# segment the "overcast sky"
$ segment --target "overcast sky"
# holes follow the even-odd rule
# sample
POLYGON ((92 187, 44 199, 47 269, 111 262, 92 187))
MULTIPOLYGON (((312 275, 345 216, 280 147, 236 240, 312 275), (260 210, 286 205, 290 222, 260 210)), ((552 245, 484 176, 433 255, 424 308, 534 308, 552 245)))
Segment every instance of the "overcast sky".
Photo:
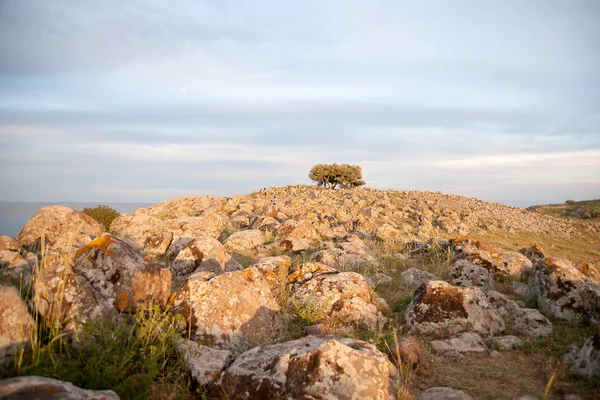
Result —
POLYGON ((96 1, 0 0, 0 201, 120 201, 155 202, 191 194, 233 195, 275 185, 309 183, 308 172, 315 163, 359 163, 369 187, 440 191, 520 206, 577 199, 600 198, 600 3, 596 1, 373 0, 199 1, 132 0, 96 1))

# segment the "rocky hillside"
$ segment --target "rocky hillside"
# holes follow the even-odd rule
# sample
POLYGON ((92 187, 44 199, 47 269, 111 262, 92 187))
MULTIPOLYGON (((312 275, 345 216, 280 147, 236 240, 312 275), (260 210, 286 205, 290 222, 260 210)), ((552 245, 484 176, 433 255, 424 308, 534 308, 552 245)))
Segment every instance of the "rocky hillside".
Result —
POLYGON ((107 234, 92 218, 63 206, 45 207, 25 225, 18 238, 0 237, 0 319, 0 362, 6 366, 0 386, 0 398, 24 398, 30 392, 48 390, 75 398, 111 398, 364 399, 600 399, 600 273, 593 263, 600 261, 599 221, 566 219, 464 197, 427 192, 361 189, 335 190, 304 186, 287 186, 225 198, 187 196, 144 208, 114 220, 107 234))
POLYGON ((542 214, 566 218, 589 219, 600 219, 600 200, 595 200, 579 201, 569 200, 563 204, 535 205, 527 208, 528 210, 542 214))

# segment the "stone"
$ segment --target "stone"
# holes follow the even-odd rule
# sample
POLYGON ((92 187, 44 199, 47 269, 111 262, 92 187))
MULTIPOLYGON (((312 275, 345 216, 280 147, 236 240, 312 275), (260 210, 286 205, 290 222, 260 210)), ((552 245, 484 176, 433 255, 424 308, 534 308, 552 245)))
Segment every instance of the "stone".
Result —
POLYGON ((110 390, 95 391, 82 389, 75 386, 71 383, 43 377, 33 376, 25 376, 0 381, 0 398, 6 400, 19 400, 23 399, 48 400, 62 399, 63 400, 119 400, 118 394, 110 390))
POLYGON ((265 257, 260 259, 254 264, 250 266, 260 272, 272 288, 279 288, 287 283, 288 271, 292 264, 289 257, 281 256, 277 256, 275 257, 265 257))
POLYGON ((450 271, 451 283, 462 288, 467 288, 473 286, 479 287, 485 291, 494 289, 494 280, 492 275, 484 268, 474 264, 464 259, 461 259, 456 261, 450 271))
POLYGON ((423 352, 418 342, 414 336, 409 336, 398 338, 397 341, 392 339, 387 340, 387 350, 392 359, 397 364, 402 363, 408 366, 413 370, 417 370, 424 360, 423 352))
POLYGON ((419 286, 416 290, 412 300, 405 312, 406 325, 412 330, 438 337, 450 337, 462 332, 471 332, 479 334, 485 337, 495 335, 504 331, 505 325, 503 320, 488 301, 486 295, 477 287, 461 289, 443 281, 430 281, 419 286))
POLYGON ((507 335, 505 336, 498 336, 490 338, 490 342, 496 347, 500 350, 511 350, 521 348, 523 345, 523 341, 519 338, 515 336, 511 335, 507 335))
POLYGON ((349 235, 342 241, 336 242, 333 247, 326 250, 319 251, 313 254, 311 258, 312 261, 323 263, 336 268, 350 268, 353 266, 363 264, 368 264, 377 265, 378 262, 373 255, 372 252, 361 239, 354 235, 349 235))
POLYGON ((482 353, 487 352, 487 347, 481 337, 475 333, 463 332, 456 337, 445 340, 434 340, 429 343, 434 351, 441 354, 454 352, 462 354, 469 353, 482 353))
POLYGON ((599 333, 589 338, 580 349, 574 349, 573 355, 569 361, 568 359, 569 371, 574 374, 580 375, 586 377, 591 382, 597 382, 600 378, 600 333, 599 333))
POLYGON ((29 313, 26 304, 21 298, 17 289, 11 286, 0 285, 0 325, 0 366, 4 365, 10 362, 17 353, 20 348, 33 339, 36 332, 35 322, 29 313))
POLYGON ((169 297, 171 289, 171 272, 167 269, 159 266, 120 239, 107 233, 92 241, 78 250, 75 257, 73 270, 78 275, 85 278, 99 295, 109 304, 121 312, 127 310, 135 311, 153 304, 165 306, 169 297))
POLYGON ((220 350, 201 345, 191 340, 181 340, 178 344, 178 348, 184 358, 190 372, 190 375, 195 383, 200 386, 207 386, 212 384, 217 381, 222 371, 226 369, 233 361, 233 356, 231 352, 227 350, 220 350))
POLYGON ((402 278, 408 285, 415 286, 419 286, 424 283, 435 280, 439 279, 438 277, 431 273, 417 269, 417 268, 412 267, 401 273, 402 278))
POLYGON ((388 285, 392 283, 392 277, 388 275, 381 273, 377 273, 371 276, 371 280, 375 283, 376 286, 384 285, 388 285))
POLYGON ((383 317, 374 304, 371 304, 359 297, 354 297, 347 299, 341 299, 334 304, 329 315, 334 321, 340 321, 344 324, 350 325, 362 330, 368 330, 383 326, 387 322, 387 318, 383 317))
POLYGON ((293 219, 289 219, 280 225, 277 230, 276 235, 279 241, 286 239, 290 241, 294 239, 301 241, 305 241, 311 244, 315 244, 321 241, 321 237, 320 236, 311 222, 307 220, 297 221, 293 219))
POLYGON ((427 389, 419 395, 418 400, 472 400, 474 399, 463 391, 446 387, 433 387, 427 389))
POLYGON ((538 398, 527 395, 523 395, 525 396, 521 396, 513 398, 512 400, 539 400, 538 398))
POLYGON ((546 258, 544 251, 542 247, 534 243, 531 247, 527 248, 520 248, 519 252, 535 263, 546 258))
POLYGON ((390 400, 389 386, 391 365, 386 356, 369 343, 353 339, 339 339, 331 337, 310 337, 264 347, 257 347, 239 356, 234 362, 221 376, 219 383, 226 398, 231 400, 264 398, 269 399, 348 399, 390 400))
POLYGON ((536 262, 528 283, 528 296, 537 298, 538 307, 544 314, 565 322, 583 322, 600 323, 600 283, 593 281, 575 267, 572 263, 564 259, 548 258, 543 261, 536 262))
POLYGON ((21 247, 16 240, 9 236, 5 235, 0 235, 0 250, 6 250, 14 252, 19 252, 19 251, 21 247))
POLYGON ((462 238, 458 238, 451 241, 457 259, 463 258, 472 263, 486 268, 492 275, 500 275, 520 277, 532 269, 532 262, 522 254, 517 252, 497 250, 484 243, 472 239, 462 238))
POLYGON ((251 347, 263 344, 278 339, 284 330, 287 321, 272 293, 269 283, 258 269, 252 267, 245 270, 229 272, 217 275, 204 271, 191 275, 184 283, 181 289, 176 292, 172 305, 175 312, 183 316, 187 324, 186 334, 205 345, 232 351, 235 356, 251 347))
POLYGON ((226 250, 230 252, 236 252, 241 253, 253 250, 259 246, 265 243, 265 233, 262 231, 257 229, 248 230, 240 231, 234 233, 227 238, 223 244, 226 250))
POLYGON ((145 253, 153 257, 166 255, 170 245, 171 245, 173 238, 173 234, 170 232, 165 232, 160 234, 151 236, 147 238, 144 245, 144 249, 145 253))
POLYGON ((520 308, 510 316, 513 331, 521 335, 531 338, 541 338, 550 337, 553 332, 553 326, 550 320, 540 313, 538 309, 520 308))
POLYGON ((101 225, 89 216, 65 206, 57 205, 41 208, 24 226, 17 238, 17 242, 31 251, 37 251, 41 250, 42 236, 44 239, 44 246, 49 249, 65 252, 82 247, 104 231, 101 225))
POLYGON ((522 297, 525 297, 527 292, 527 285, 523 283, 519 282, 511 282, 508 286, 508 290, 514 295, 522 297))
POLYGON ((179 278, 185 278, 194 272, 205 271, 220 273, 234 271, 244 269, 239 263, 227 253, 225 247, 217 240, 211 237, 199 237, 191 241, 178 253, 176 258, 171 265, 170 268, 175 276, 179 278))

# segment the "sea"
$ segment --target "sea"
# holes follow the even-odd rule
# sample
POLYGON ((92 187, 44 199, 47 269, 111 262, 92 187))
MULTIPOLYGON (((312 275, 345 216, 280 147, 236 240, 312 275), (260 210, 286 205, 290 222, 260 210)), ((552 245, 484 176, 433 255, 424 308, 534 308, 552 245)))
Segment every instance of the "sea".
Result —
MULTIPOLYGON (((89 202, 63 202, 59 203, 43 202, 0 202, 0 235, 7 235, 13 237, 17 236, 27 221, 38 212, 40 208, 52 205, 60 204, 74 209, 80 211, 86 208, 91 208, 96 207, 100 203, 89 202)), ((101 203, 110 207, 121 213, 131 213, 137 209, 151 205, 153 203, 131 203, 117 202, 115 203, 101 203)))

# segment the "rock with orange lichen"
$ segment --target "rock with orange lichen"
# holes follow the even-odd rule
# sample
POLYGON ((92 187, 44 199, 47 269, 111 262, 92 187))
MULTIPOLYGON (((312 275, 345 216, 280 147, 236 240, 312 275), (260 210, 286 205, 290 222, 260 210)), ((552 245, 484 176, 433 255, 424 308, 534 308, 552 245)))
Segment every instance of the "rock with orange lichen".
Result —
POLYGON ((170 232, 163 232, 163 233, 149 237, 146 240, 144 244, 144 252, 149 255, 154 257, 159 256, 163 256, 167 254, 167 251, 173 239, 173 234, 170 232))
POLYGON ((176 292, 172 305, 175 312, 183 316, 187 323, 187 332, 191 338, 204 344, 222 349, 231 350, 234 354, 238 354, 254 346, 262 345, 278 339, 284 330, 286 318, 282 312, 271 291, 271 287, 260 270, 249 268, 241 271, 228 272, 218 275, 205 271, 191 275, 184 283, 181 289, 176 292))
POLYGON ((0 325, 0 366, 6 365, 24 344, 34 339, 36 329, 34 320, 29 313, 26 305, 21 298, 17 289, 11 286, 0 285, 0 321, 3 321, 0 325))
POLYGON ((245 400, 261 398, 270 399, 351 399, 388 400, 395 397, 389 387, 394 368, 387 357, 371 344, 356 339, 310 336, 300 339, 264 347, 258 347, 241 354, 221 376, 219 384, 225 397, 232 400, 245 400))
POLYGON ((538 307, 544 314, 563 321, 573 322, 580 321, 596 323, 600 323, 600 283, 594 280, 585 274, 568 260, 556 258, 547 258, 536 263, 529 279, 527 292, 528 296, 537 298, 538 307))
POLYGON ((473 332, 485 337, 495 335, 504 331, 505 324, 502 318, 494 309, 487 299, 484 293, 477 287, 471 287, 463 290, 443 281, 430 281, 423 284, 416 289, 413 299, 407 308, 405 315, 406 324, 412 330, 439 337, 450 337, 462 332, 473 332))
POLYGON ((74 261, 74 272, 87 280, 103 299, 120 311, 129 310, 135 310, 153 304, 165 305, 170 295, 171 283, 171 273, 168 269, 160 267, 122 240, 110 234, 104 234, 77 251, 74 261))
POLYGON ((27 248, 31 251, 40 251, 42 244, 42 237, 45 248, 64 252, 82 247, 104 231, 102 226, 89 216, 65 206, 57 205, 41 208, 25 225, 16 239, 19 244, 27 248))
POLYGON ((541 246, 537 244, 533 244, 531 247, 527 248, 522 248, 518 251, 528 258, 533 262, 537 262, 546 258, 545 252, 541 246))
POLYGON ((170 268, 174 275, 179 278, 185 278, 194 272, 205 271, 219 273, 233 271, 242 269, 242 266, 228 254, 224 246, 217 240, 211 237, 199 237, 189 242, 178 254, 176 258, 172 263, 170 268))
POLYGON ((233 252, 241 252, 241 253, 253 250, 259 246, 265 243, 265 233, 260 230, 256 229, 249 230, 245 230, 236 232, 231 235, 225 240, 223 244, 228 251, 233 252))
POLYGON ((492 275, 500 275, 520 277, 531 270, 532 262, 521 253, 510 251, 504 251, 493 248, 486 244, 473 239, 465 238, 458 238, 450 241, 454 250, 456 259, 465 259, 471 263, 486 268, 492 275))
POLYGON ((53 400, 57 399, 68 400, 119 400, 119 396, 111 390, 105 390, 99 391, 82 389, 70 383, 48 378, 35 376, 24 376, 0 381, 0 398, 7 400, 31 399, 40 400, 53 400))

